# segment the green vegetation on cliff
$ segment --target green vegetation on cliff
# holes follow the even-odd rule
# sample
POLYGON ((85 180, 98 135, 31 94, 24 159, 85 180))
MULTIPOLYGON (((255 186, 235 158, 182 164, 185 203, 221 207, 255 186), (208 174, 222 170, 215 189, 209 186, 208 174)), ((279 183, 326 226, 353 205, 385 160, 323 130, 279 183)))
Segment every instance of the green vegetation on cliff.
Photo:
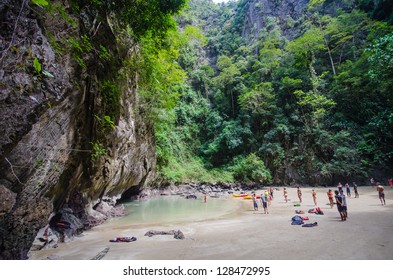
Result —
POLYGON ((377 12, 387 3, 368 1, 299 1, 305 13, 300 17, 290 14, 279 14, 285 1, 242 0, 218 6, 207 0, 191 0, 178 19, 180 34, 184 34, 192 26, 203 33, 204 39, 200 41, 183 35, 183 43, 179 44, 178 63, 187 74, 187 82, 177 87, 180 99, 174 108, 166 111, 167 124, 158 126, 157 140, 161 171, 171 181, 255 181, 285 183, 295 181, 314 184, 330 184, 343 178, 348 180, 365 178, 369 176, 385 176, 393 165, 393 118, 391 61, 392 57, 392 40, 391 9, 383 14, 377 12), (277 14, 268 14, 263 5, 277 5, 277 14))
MULTIPOLYGON (((218 5, 209 0, 143 1, 128 0, 114 1, 70 1, 73 10, 95 18, 93 26, 80 25, 84 36, 63 38, 63 44, 52 40, 60 53, 62 44, 73 52, 74 58, 82 68, 97 65, 98 88, 100 93, 99 108, 95 109, 96 132, 91 143, 101 148, 93 156, 105 153, 105 134, 117 124, 121 108, 122 81, 131 73, 135 75, 142 102, 141 112, 147 115, 154 126, 158 168, 164 180, 174 182, 197 181, 249 181, 287 183, 295 181, 314 184, 329 184, 341 178, 355 179, 373 175, 384 176, 393 166, 392 97, 393 83, 392 68, 392 6, 389 1, 356 0, 336 1, 313 1, 299 0, 296 9, 289 9, 286 0, 240 0, 218 5), (108 23, 110 36, 102 37, 103 32, 94 34, 101 20, 108 23), (126 61, 123 54, 131 48, 133 53, 126 61), (117 40, 121 47, 113 48, 110 40, 117 40)), ((69 18, 69 25, 77 24, 69 18)))

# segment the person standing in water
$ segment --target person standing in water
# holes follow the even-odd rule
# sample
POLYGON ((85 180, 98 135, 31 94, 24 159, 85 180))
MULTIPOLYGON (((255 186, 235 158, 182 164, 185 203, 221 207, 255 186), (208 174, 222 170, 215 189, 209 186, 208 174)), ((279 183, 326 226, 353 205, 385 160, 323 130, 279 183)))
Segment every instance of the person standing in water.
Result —
POLYGON ((301 187, 297 187, 297 193, 299 200, 300 203, 302 203, 302 192, 300 188, 301 187))
POLYGON ((204 203, 208 202, 207 201, 207 196, 205 192, 204 194, 204 203))

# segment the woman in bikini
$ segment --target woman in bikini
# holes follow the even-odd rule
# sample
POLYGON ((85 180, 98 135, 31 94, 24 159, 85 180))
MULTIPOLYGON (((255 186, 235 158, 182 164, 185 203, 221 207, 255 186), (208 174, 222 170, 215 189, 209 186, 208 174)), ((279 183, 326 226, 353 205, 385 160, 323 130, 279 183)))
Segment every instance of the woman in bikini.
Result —
POLYGON ((334 199, 334 194, 330 188, 327 193, 328 199, 329 199, 330 207, 333 208, 334 204, 333 197, 334 199))
POLYGON ((301 187, 297 187, 297 193, 299 200, 300 203, 302 203, 302 192, 300 188, 301 187))
POLYGON ((313 188, 312 190, 312 196, 314 203, 315 206, 317 206, 317 195, 315 190, 313 188))
POLYGON ((284 186, 283 193, 286 204, 288 201, 288 193, 286 188, 284 186))

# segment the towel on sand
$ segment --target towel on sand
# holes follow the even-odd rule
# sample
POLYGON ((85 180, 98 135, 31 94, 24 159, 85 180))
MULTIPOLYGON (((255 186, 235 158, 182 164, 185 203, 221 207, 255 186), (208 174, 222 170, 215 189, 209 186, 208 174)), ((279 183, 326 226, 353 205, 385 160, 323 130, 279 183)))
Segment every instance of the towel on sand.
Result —
POLYGON ((302 227, 313 227, 318 226, 318 223, 316 222, 313 223, 303 224, 302 227))

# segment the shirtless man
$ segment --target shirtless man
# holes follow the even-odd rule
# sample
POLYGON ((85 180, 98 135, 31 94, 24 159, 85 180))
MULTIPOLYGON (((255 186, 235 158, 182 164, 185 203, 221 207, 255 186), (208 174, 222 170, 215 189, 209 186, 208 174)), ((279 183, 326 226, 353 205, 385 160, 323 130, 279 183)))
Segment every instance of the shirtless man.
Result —
POLYGON ((383 186, 378 183, 377 184, 377 188, 376 188, 378 192, 380 201, 381 201, 382 206, 385 205, 386 205, 385 199, 384 188, 383 186))

